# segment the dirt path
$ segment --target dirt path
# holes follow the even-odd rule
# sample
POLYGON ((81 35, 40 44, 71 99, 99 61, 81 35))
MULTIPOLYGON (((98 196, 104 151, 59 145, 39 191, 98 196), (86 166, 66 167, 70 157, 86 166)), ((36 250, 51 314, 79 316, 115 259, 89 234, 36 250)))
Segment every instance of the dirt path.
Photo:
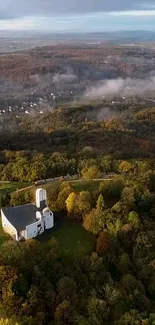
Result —
POLYGON ((29 185, 31 186, 25 187, 21 189, 16 190, 16 191, 21 192, 27 190, 28 190, 34 187, 34 185, 29 185))

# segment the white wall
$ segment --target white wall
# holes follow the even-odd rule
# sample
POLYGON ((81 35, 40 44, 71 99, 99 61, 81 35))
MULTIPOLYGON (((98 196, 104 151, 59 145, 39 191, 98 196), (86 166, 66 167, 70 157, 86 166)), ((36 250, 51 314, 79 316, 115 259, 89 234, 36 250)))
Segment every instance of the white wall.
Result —
POLYGON ((9 234, 12 238, 17 240, 18 242, 18 238, 17 231, 14 227, 8 220, 4 214, 2 210, 1 211, 2 225, 5 232, 9 234))
POLYGON ((38 221, 42 220, 42 213, 39 211, 37 211, 36 214, 36 220, 38 221))
POLYGON ((36 191, 36 207, 39 208, 41 207, 41 202, 44 201, 45 201, 46 205, 47 203, 47 195, 46 190, 40 188, 39 190, 39 187, 36 191))
POLYGON ((53 228, 54 224, 54 217, 53 213, 49 211, 50 212, 45 212, 44 215, 45 220, 44 218, 45 221, 45 229, 48 229, 53 228))
POLYGON ((40 227, 37 226, 41 225, 42 228, 39 234, 43 233, 44 231, 44 224, 43 220, 38 220, 38 221, 30 225, 26 226, 25 237, 25 239, 35 238, 34 237, 38 236, 38 230, 40 230, 40 227))

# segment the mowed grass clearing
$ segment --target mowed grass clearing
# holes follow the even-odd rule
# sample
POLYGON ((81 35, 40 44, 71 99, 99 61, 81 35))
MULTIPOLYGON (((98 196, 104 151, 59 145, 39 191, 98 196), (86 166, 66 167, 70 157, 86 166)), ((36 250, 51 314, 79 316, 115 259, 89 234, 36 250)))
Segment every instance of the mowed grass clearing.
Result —
POLYGON ((82 224, 73 221, 67 220, 69 219, 58 212, 55 212, 55 224, 54 228, 45 232, 38 237, 38 241, 43 245, 45 249, 48 248, 48 241, 54 238, 56 239, 59 245, 59 248, 61 252, 69 256, 74 257, 81 257, 91 253, 95 246, 96 238, 94 235, 86 231, 82 225, 82 224))
MULTIPOLYGON (((38 237, 38 241, 42 243, 45 248, 45 250, 48 249, 48 241, 53 238, 57 240, 61 252, 69 256, 74 257, 81 257, 91 253, 95 246, 96 238, 93 234, 86 231, 81 223, 75 222, 68 219, 68 218, 58 211, 55 211, 54 216, 55 214, 55 224, 54 228, 45 232, 38 237)), ((63 183, 69 184, 73 187, 76 192, 87 191, 93 191, 98 190, 101 181, 90 181, 81 180, 77 181, 67 181, 63 183)), ((50 194, 50 190, 54 189, 58 189, 63 182, 57 181, 52 182, 44 185, 43 186, 50 194)))
MULTIPOLYGON (((48 251, 49 243, 49 241, 54 237, 57 241, 59 246, 60 252, 71 257, 79 258, 89 254, 94 250, 96 239, 94 235, 86 231, 80 223, 75 223, 77 222, 70 221, 66 218, 62 217, 63 221, 59 222, 61 221, 56 220, 56 223, 53 229, 48 230, 36 238, 40 243, 43 249, 43 250, 48 251)), ((0 245, 1 245, 5 242, 11 239, 11 237, 3 231, 2 225, 1 222, 1 218, 0 220, 0 245)))
POLYGON ((83 191, 90 191, 98 190, 99 186, 101 182, 100 180, 95 181, 91 181, 80 180, 76 181, 66 181, 62 182, 58 181, 54 181, 44 185, 43 186, 47 191, 53 188, 59 188, 59 186, 63 183, 70 184, 73 188, 74 190, 78 192, 83 191))

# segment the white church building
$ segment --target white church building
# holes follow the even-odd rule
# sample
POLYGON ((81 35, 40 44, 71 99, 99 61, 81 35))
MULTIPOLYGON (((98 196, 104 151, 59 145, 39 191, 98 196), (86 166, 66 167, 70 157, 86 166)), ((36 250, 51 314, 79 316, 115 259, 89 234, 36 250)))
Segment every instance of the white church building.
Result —
POLYGON ((47 205, 47 194, 46 190, 40 188, 36 190, 36 205, 32 204, 26 204, 21 206, 13 207, 6 207, 1 209, 2 224, 4 231, 10 235, 14 239, 18 241, 25 240, 36 237, 41 234, 48 229, 51 229, 54 225, 54 217, 53 212, 51 212, 47 205))

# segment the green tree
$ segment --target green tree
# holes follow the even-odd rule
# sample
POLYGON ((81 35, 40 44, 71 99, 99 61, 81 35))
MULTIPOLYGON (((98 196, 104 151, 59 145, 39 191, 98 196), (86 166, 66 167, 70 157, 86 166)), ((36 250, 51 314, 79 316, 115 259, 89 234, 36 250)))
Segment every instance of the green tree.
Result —
POLYGON ((131 263, 129 257, 129 255, 125 252, 119 256, 119 267, 120 271, 124 274, 129 272, 129 267, 130 269, 131 263))
POLYGON ((88 305, 88 318, 90 325, 104 325, 108 318, 109 310, 105 300, 104 299, 100 299, 95 296, 96 297, 93 297, 89 298, 88 305))
POLYGON ((8 194, 0 194, 0 208, 3 207, 7 206, 9 203, 10 199, 10 195, 8 194))
POLYGON ((101 157, 100 163, 102 171, 107 173, 112 171, 112 164, 113 166, 112 157, 110 156, 106 156, 102 158, 101 157))
POLYGON ((108 304, 109 305, 114 306, 119 300, 121 296, 121 293, 114 285, 106 284, 104 288, 104 293, 105 299, 108 304))
POLYGON ((121 199, 124 205, 129 209, 134 207, 135 200, 134 196, 134 192, 133 188, 127 187, 126 187, 122 190, 121 199))
POLYGON ((31 191, 24 191, 24 197, 25 205, 27 203, 31 203, 33 198, 31 193, 29 192, 31 191))
POLYGON ((145 190, 144 194, 140 197, 137 203, 137 204, 139 208, 142 212, 149 212, 151 210, 153 202, 153 195, 148 191, 150 190, 145 190))
POLYGON ((138 214, 134 211, 133 211, 129 213, 128 220, 129 224, 131 224, 135 229, 139 229, 140 227, 140 220, 138 214))
POLYGON ((57 306, 54 319, 55 323, 55 325, 72 325, 76 324, 76 317, 75 312, 73 308, 70 303, 70 302, 67 301, 65 299, 62 303, 57 306))
POLYGON ((31 162, 31 180, 34 181, 40 179, 38 180, 42 179, 45 179, 46 177, 47 170, 47 166, 45 158, 43 154, 38 154, 34 156, 31 162))
POLYGON ((9 265, 15 267, 19 267, 20 263, 21 263, 22 255, 22 250, 21 246, 19 246, 17 242, 12 240, 9 240, 5 242, 0 246, 0 257, 1 263, 5 265, 9 265))
POLYGON ((96 208, 100 210, 101 212, 104 211, 105 206, 105 202, 102 194, 100 194, 98 198, 96 208))
POLYGON ((99 192, 105 197, 115 197, 119 198, 121 195, 122 191, 124 187, 124 181, 122 177, 117 177, 112 180, 107 180, 100 183, 99 192))
POLYGON ((13 206, 18 206, 23 205, 29 202, 26 202, 27 198, 27 194, 23 193, 25 192, 19 192, 17 189, 17 191, 12 193, 11 196, 10 204, 13 206), (25 199, 26 197, 26 201, 25 199))
POLYGON ((17 319, 13 318, 10 319, 6 318, 1 318, 0 321, 0 325, 21 325, 21 322, 17 321, 17 319))
POLYGON ((58 290, 58 296, 61 302, 65 300, 69 301, 70 303, 74 303, 76 302, 77 294, 77 287, 75 282, 72 278, 68 277, 64 277, 59 281, 57 286, 58 290))
POLYGON ((17 181, 26 182, 31 180, 31 176, 30 174, 31 172, 30 163, 27 157, 19 157, 21 158, 16 158, 16 160, 13 165, 12 172, 12 176, 13 180, 17 181))
POLYGON ((149 278, 148 288, 149 292, 153 299, 155 298, 155 275, 152 275, 150 279, 149 278))
POLYGON ((39 313, 45 313, 45 302, 43 298, 43 294, 41 290, 37 286, 33 285, 32 285, 30 289, 27 293, 26 300, 23 305, 23 311, 25 315, 32 316, 30 315, 34 316, 38 313, 36 313, 39 303, 39 313))
POLYGON ((132 310, 129 312, 124 313, 126 314, 121 315, 120 319, 115 321, 115 325, 142 325, 140 324, 146 325, 150 325, 146 322, 142 323, 142 318, 140 314, 137 310, 132 310))

